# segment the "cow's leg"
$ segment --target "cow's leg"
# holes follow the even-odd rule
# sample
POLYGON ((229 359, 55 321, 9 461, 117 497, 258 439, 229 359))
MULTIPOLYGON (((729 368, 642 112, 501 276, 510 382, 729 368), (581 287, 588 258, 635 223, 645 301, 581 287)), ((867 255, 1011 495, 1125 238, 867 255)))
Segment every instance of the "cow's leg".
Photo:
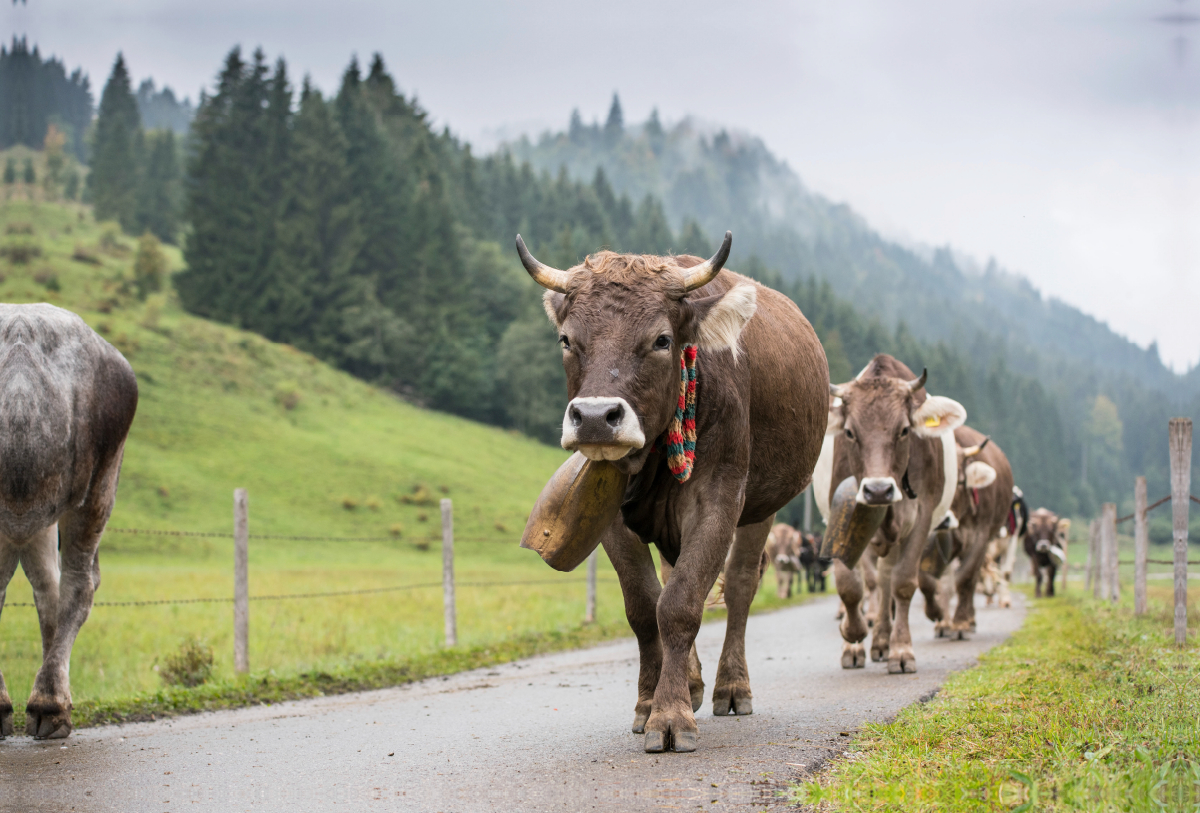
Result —
POLYGON ((939 599, 939 587, 938 580, 929 572, 922 569, 919 573, 919 588, 925 600, 925 613, 927 618, 935 624, 935 634, 938 628, 938 624, 944 619, 944 612, 939 599))
POLYGON ((877 553, 869 547, 855 567, 861 571, 863 583, 865 587, 865 598, 862 611, 866 619, 868 627, 872 627, 878 619, 881 605, 877 567, 878 559, 877 553))
MULTIPOLYGON (((645 725, 644 750, 654 753, 668 750, 693 751, 697 747, 698 735, 688 682, 688 666, 696 635, 702 622, 705 598, 720 572, 728 549, 728 540, 733 539, 736 516, 712 515, 699 505, 683 529, 684 544, 670 579, 659 597, 657 615, 662 651, 662 668, 654 694, 651 714, 645 725)), ((726 605, 729 610, 728 628, 733 626, 736 613, 731 599, 741 588, 743 562, 728 566, 725 572, 726 605)), ((759 550, 746 564, 754 581, 761 575, 759 550)))
POLYGON ((962 640, 967 633, 976 629, 974 597, 981 570, 987 554, 987 539, 977 537, 968 539, 961 556, 960 563, 955 578, 955 586, 957 590, 957 604, 951 628, 951 638, 962 640))
POLYGON ((1055 597, 1055 587, 1057 571, 1057 567, 1052 560, 1047 569, 1048 573, 1047 578, 1047 589, 1046 593, 1048 597, 1055 597))
POLYGON ((1035 597, 1039 598, 1042 597, 1042 578, 1043 580, 1042 570, 1035 559, 1032 564, 1033 575, 1035 579, 1035 597))
POLYGON ((877 586, 875 603, 876 607, 876 615, 873 627, 870 654, 872 661, 878 662, 888 660, 893 626, 893 571, 900 552, 900 545, 892 544, 886 557, 881 558, 877 561, 876 580, 877 586))
POLYGON ((775 571, 777 582, 777 597, 781 599, 790 598, 791 592, 791 573, 783 568, 778 561, 773 564, 775 571))
MULTIPOLYGON (((704 683, 702 677, 702 667, 694 641, 689 655, 688 672, 689 692, 691 696, 693 712, 698 711, 703 701, 704 689, 704 683)), ((661 568, 662 582, 664 586, 668 581, 673 570, 672 566, 665 559, 661 559, 661 568)), ((636 733, 642 732, 635 729, 636 733)), ((647 708, 647 718, 649 713, 647 708)))
POLYGON ((83 504, 64 513, 59 521, 61 572, 55 627, 51 644, 43 654, 43 663, 36 676, 27 706, 26 729, 28 734, 40 739, 68 737, 72 729, 71 714, 72 703, 69 681, 69 662, 74 642, 91 609, 95 590, 100 586, 98 550, 101 537, 114 503, 122 455, 118 451, 98 473, 83 504))
MULTIPOLYGON (((913 673, 917 672, 909 624, 909 613, 911 601, 918 587, 918 572, 924 538, 916 539, 910 538, 905 545, 892 547, 887 558, 889 591, 894 602, 887 659, 889 673, 913 673)), ((880 567, 881 574, 886 568, 880 567)))
POLYGON ((752 714, 752 698, 745 655, 745 630, 750 606, 758 589, 757 563, 774 519, 774 515, 757 524, 742 527, 737 530, 727 566, 726 597, 728 616, 725 638, 713 692, 713 714, 717 716, 733 713, 739 715, 752 714))
POLYGON ((639 669, 638 692, 632 729, 634 733, 643 733, 645 724, 650 715, 654 694, 661 670, 662 654, 656 612, 657 603, 662 590, 649 548, 632 533, 618 516, 604 534, 602 544, 618 576, 624 600, 627 619, 637 639, 639 648, 639 669))
POLYGON ((835 588, 839 595, 843 609, 842 619, 839 629, 844 641, 841 663, 845 669, 866 667, 866 656, 862 642, 868 634, 868 626, 861 610, 861 606, 864 593, 863 581, 857 569, 851 569, 838 559, 833 559, 835 588))
MULTIPOLYGON (((0 612, 2 610, 6 596, 7 587, 13 576, 20 557, 19 549, 12 543, 0 535, 0 612)), ((0 739, 13 735, 13 705, 1 672, 0 675, 0 739)))

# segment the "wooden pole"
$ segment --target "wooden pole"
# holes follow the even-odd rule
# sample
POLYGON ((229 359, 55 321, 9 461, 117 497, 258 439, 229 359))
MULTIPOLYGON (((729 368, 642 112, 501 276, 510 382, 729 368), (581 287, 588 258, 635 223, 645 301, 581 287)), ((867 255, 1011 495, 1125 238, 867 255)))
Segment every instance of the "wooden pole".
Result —
POLYGON ((1106 503, 1104 514, 1104 532, 1106 540, 1106 549, 1108 556, 1107 568, 1109 579, 1105 586, 1106 597, 1113 603, 1117 602, 1120 596, 1118 543, 1116 529, 1116 521, 1117 509, 1115 503, 1106 503))
POLYGON ((235 672, 243 674, 249 672, 248 653, 249 598, 248 583, 248 498, 246 488, 234 489, 234 540, 235 544, 234 559, 234 664, 235 672))
POLYGON ((1061 545, 1064 556, 1064 563, 1062 569, 1062 592, 1066 594, 1070 571, 1069 552, 1069 538, 1064 538, 1061 545))
POLYGON ((1089 525, 1089 545, 1086 569, 1086 589, 1092 590, 1095 598, 1099 598, 1099 580, 1096 576, 1099 564, 1099 518, 1092 520, 1089 525))
POLYGON ((1110 564, 1109 539, 1107 531, 1108 502, 1101 505, 1101 513, 1099 519, 1099 543, 1098 550, 1099 554, 1098 579, 1096 586, 1095 597, 1103 600, 1108 599, 1110 586, 1110 564))
POLYGON ((594 623, 596 619, 597 577, 599 547, 589 555, 587 562, 587 587, 585 613, 584 624, 594 623))
POLYGON ((457 635, 454 568, 452 501, 446 497, 440 501, 442 521, 443 585, 444 609, 444 624, 445 646, 452 647, 457 646, 457 635))
POLYGON ((1144 615, 1147 611, 1147 600, 1146 596, 1147 580, 1148 535, 1147 524, 1147 494, 1146 477, 1138 476, 1135 481, 1135 509, 1134 513, 1135 559, 1134 599, 1136 615, 1144 615))
POLYGON ((1192 422, 1189 418, 1172 418, 1169 422, 1170 471, 1171 475, 1174 555, 1174 596, 1175 600, 1174 617, 1175 641, 1178 646, 1186 645, 1187 625, 1187 557, 1189 506, 1191 471, 1192 422))
POLYGON ((803 520, 805 533, 812 533, 812 486, 811 484, 804 490, 804 507, 803 520))

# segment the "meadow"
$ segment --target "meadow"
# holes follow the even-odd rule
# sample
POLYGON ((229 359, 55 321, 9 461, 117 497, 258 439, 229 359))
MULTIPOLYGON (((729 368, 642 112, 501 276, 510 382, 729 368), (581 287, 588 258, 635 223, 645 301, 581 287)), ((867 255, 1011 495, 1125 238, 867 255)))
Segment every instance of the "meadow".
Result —
MULTIPOLYGON (((601 554, 596 628, 579 637, 584 608, 583 570, 561 575, 517 545, 529 508, 566 453, 522 435, 424 409, 331 368, 304 352, 183 313, 169 288, 140 300, 132 280, 136 243, 111 224, 96 224, 88 206, 23 199, 11 191, 0 209, 0 302, 49 302, 75 311, 128 357, 138 376, 141 400, 126 449, 117 503, 101 546, 102 583, 97 602, 231 597, 232 539, 120 534, 122 528, 232 533, 232 489, 248 488, 251 534, 371 538, 379 541, 250 540, 250 596, 427 585, 415 589, 329 598, 251 601, 250 658, 252 674, 281 676, 379 663, 399 664, 437 654, 443 644, 439 499, 449 497, 454 503, 459 650, 485 651, 507 641, 536 641, 548 635, 564 646, 628 632, 616 577, 601 554)), ((108 704, 161 689, 164 660, 193 638, 213 647, 215 683, 232 681, 232 606, 226 602, 95 608, 78 638, 71 663, 75 704, 108 704)), ((8 591, 0 632, 0 664, 17 707, 22 707, 41 656, 35 615, 28 584, 19 571, 8 591)), ((177 248, 163 246, 171 268, 182 266, 177 248)))

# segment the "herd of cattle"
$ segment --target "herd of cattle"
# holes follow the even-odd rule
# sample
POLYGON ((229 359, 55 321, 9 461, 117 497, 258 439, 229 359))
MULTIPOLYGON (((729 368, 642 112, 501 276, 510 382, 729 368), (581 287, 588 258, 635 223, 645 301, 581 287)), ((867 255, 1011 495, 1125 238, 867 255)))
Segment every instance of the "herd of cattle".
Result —
MULTIPOLYGON (((704 683, 694 644, 710 590, 721 575, 728 627, 712 690, 713 714, 752 714, 752 695, 744 648, 746 617, 767 563, 774 563, 781 597, 798 588, 801 573, 809 590, 823 590, 829 569, 841 601, 842 667, 865 667, 864 641, 872 631, 869 656, 895 674, 917 670, 907 614, 918 589, 939 634, 960 638, 973 629, 976 589, 1006 605, 1017 542, 1023 538, 1039 581, 1053 595, 1056 569, 1064 560, 1066 523, 1043 508, 1028 515, 1001 447, 966 425, 966 411, 956 400, 928 393, 927 379, 888 355, 877 355, 853 381, 831 385, 825 353, 811 325, 790 298, 723 268, 732 244, 729 232, 712 259, 596 253, 566 272, 543 265, 516 238, 521 263, 545 292, 545 311, 558 332, 569 392, 561 445, 594 460, 609 461, 629 479, 619 511, 600 539, 618 576, 641 657, 633 726, 649 752, 695 750, 704 683), (774 523, 776 513, 809 486, 828 528, 823 539, 774 523), (663 578, 657 573, 649 546, 659 549, 663 578)), ((70 651, 100 583, 97 550, 113 504, 125 440, 137 406, 137 383, 127 361, 74 314, 46 305, 0 305, 0 599, 19 562, 32 581, 45 653, 27 708, 26 732, 38 738, 63 738, 71 732, 70 651)), ((0 677, 0 738, 12 733, 13 705, 0 677)))

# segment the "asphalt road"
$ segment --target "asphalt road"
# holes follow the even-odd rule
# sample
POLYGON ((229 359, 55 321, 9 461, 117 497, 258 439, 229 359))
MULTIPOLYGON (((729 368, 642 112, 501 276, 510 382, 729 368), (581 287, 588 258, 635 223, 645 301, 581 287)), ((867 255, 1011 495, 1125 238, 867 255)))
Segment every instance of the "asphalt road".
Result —
MULTIPOLYGON (((689 754, 645 754, 641 736, 629 733, 636 696, 637 650, 631 639, 392 689, 141 724, 80 730, 65 741, 37 742, 19 736, 0 743, 0 810, 9 811, 242 811, 410 810, 415 811, 634 811, 659 809, 754 810, 777 803, 776 788, 816 769, 845 748, 849 735, 864 722, 885 720, 905 706, 930 696, 949 672, 964 668, 1021 625, 1025 609, 1018 593, 1014 609, 979 609, 979 632, 966 641, 937 641, 916 600, 912 609, 918 674, 888 676, 885 664, 869 664, 865 670, 842 671, 833 597, 749 619, 747 646, 755 713, 746 717, 712 717, 709 696, 698 714, 700 750, 689 754)), ((723 621, 704 625, 697 639, 709 695, 724 631, 723 621)))

